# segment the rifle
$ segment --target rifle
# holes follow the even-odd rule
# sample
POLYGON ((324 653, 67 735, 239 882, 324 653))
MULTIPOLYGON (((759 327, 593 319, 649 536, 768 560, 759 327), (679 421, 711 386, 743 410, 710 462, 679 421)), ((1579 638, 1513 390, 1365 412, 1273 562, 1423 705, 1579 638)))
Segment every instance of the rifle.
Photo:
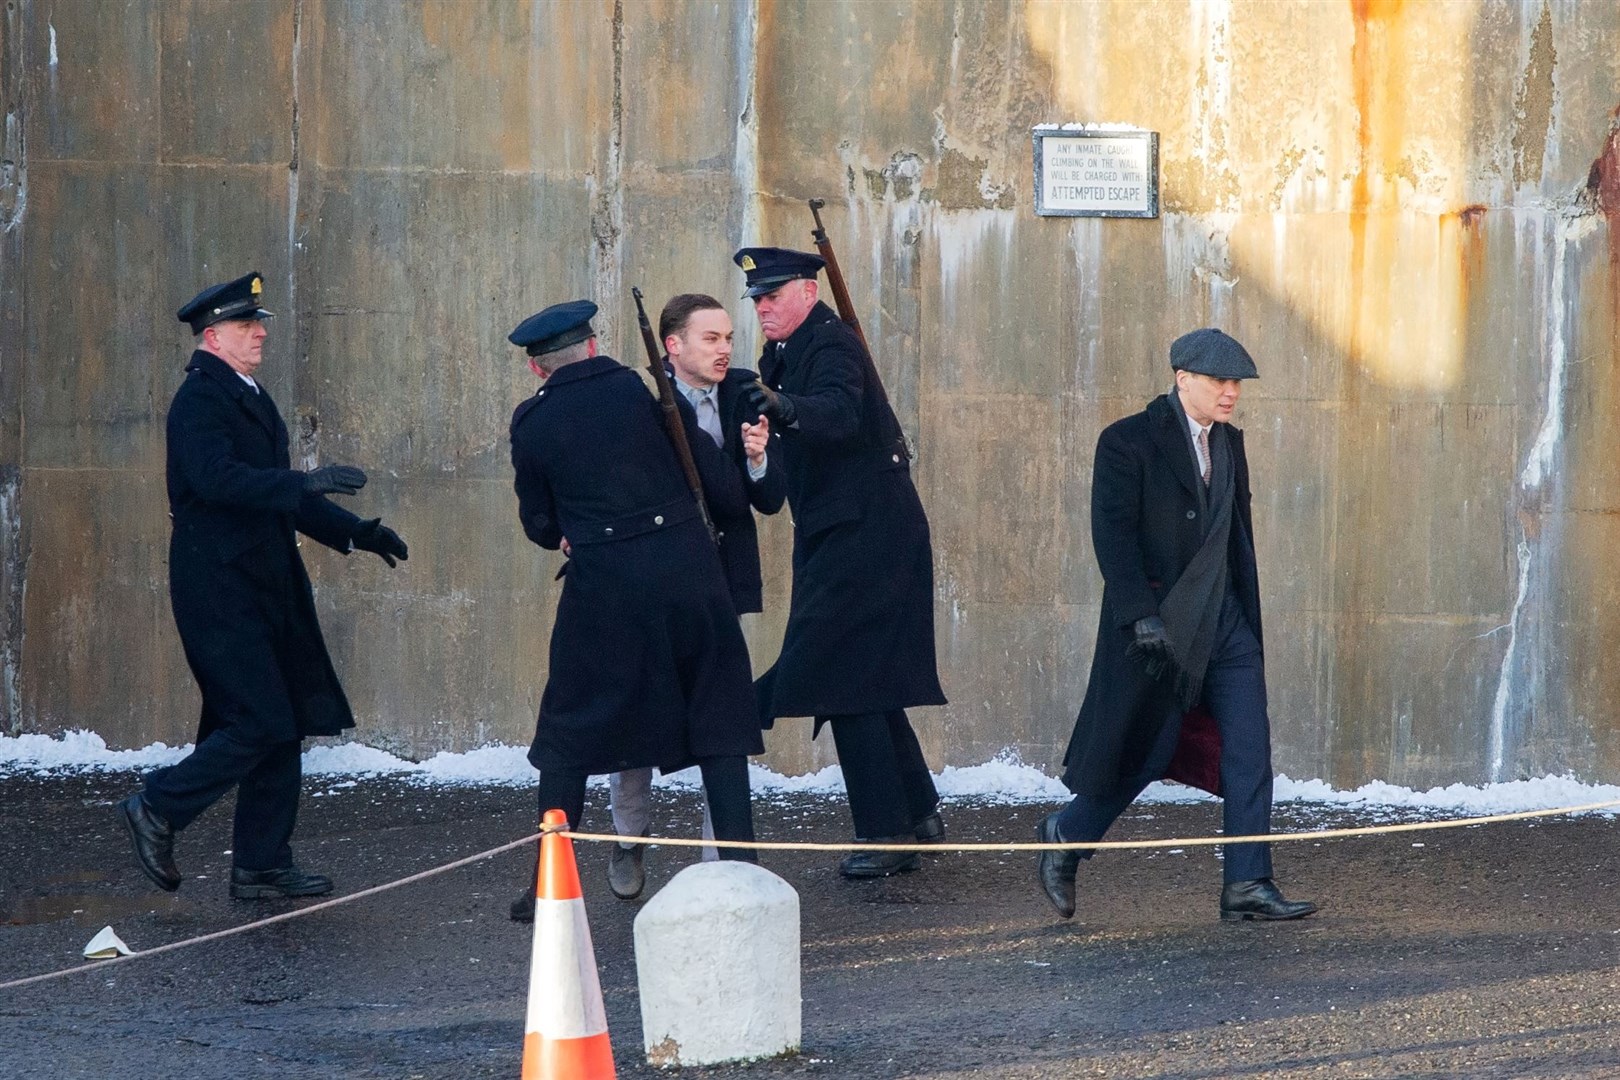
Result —
POLYGON ((636 304, 640 329, 648 356, 648 366, 656 383, 666 431, 694 498, 703 522, 712 540, 719 544, 719 534, 711 518, 695 462, 676 400, 672 382, 663 364, 660 351, 645 310, 641 291, 633 286, 632 293, 636 304))
POLYGON ((814 198, 807 201, 815 222, 812 236, 819 253, 825 262, 828 281, 839 317, 854 333, 860 343, 867 382, 874 391, 880 407, 880 418, 885 418, 895 426, 890 437, 909 461, 914 457, 910 443, 900 426, 891 406, 855 309, 830 240, 821 220, 819 211, 826 205, 824 199, 814 198))

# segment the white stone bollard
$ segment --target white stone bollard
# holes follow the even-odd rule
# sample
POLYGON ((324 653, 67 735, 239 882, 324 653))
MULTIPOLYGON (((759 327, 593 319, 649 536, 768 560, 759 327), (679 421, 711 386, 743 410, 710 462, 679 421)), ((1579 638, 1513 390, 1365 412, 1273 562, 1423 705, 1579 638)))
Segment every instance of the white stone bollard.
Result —
POLYGON ((796 1051, 801 1042, 800 919, 798 894, 786 881, 756 865, 732 860, 689 865, 648 901, 634 921, 634 939, 645 1048, 650 1065, 691 1066, 763 1058, 796 1051))

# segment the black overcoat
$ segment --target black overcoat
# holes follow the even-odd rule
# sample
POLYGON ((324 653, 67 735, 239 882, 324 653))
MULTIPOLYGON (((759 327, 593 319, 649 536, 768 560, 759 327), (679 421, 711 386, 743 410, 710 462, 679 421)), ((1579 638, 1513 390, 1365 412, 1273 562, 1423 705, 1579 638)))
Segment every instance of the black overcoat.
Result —
MULTIPOLYGON (((596 774, 649 766, 676 769, 701 758, 763 752, 747 650, 713 542, 707 533, 663 426, 660 408, 638 375, 609 357, 599 356, 562 367, 512 415, 511 438, 520 520, 527 536, 542 548, 557 549, 565 537, 571 545, 549 650, 549 670, 529 759, 536 768, 596 774)), ((688 437, 711 507, 730 516, 749 512, 739 475, 708 436, 689 422, 688 437)))
MULTIPOLYGON (((777 513, 784 504, 787 494, 787 482, 783 466, 768 451, 766 472, 757 482, 748 478, 748 466, 740 429, 743 422, 756 423, 759 414, 748 415, 745 391, 758 377, 753 371, 732 368, 718 385, 718 414, 724 437, 724 453, 741 475, 748 503, 752 509, 767 515, 777 513)), ((717 529, 721 532, 720 553, 728 585, 738 614, 763 611, 761 568, 756 525, 753 513, 745 508, 745 513, 729 516, 712 509, 717 529)))
POLYGON ((779 659, 759 682, 762 718, 870 713, 946 702, 937 674, 933 621, 933 565, 928 522, 909 473, 909 461, 891 408, 870 384, 860 342, 831 309, 818 302, 802 325, 784 342, 766 344, 760 368, 765 383, 792 399, 796 424, 785 429, 773 424, 770 455, 781 457, 794 524, 793 577, 789 615, 779 659))
MULTIPOLYGON (((1159 396, 1140 413, 1119 420, 1100 433, 1092 477, 1091 525, 1094 547, 1104 587, 1095 651, 1086 692, 1065 757, 1064 783, 1072 790, 1106 797, 1139 771, 1165 723, 1177 720, 1180 710, 1168 685, 1149 680, 1140 662, 1126 655, 1136 620, 1159 614, 1159 605, 1203 544, 1204 535, 1201 483, 1181 416, 1166 396, 1159 396)), ((1249 474, 1241 430, 1219 423, 1224 428, 1235 471, 1234 514, 1228 549, 1230 581, 1257 641, 1263 641, 1252 523, 1249 474)), ((1172 776, 1179 779, 1217 774, 1211 763, 1197 758, 1220 750, 1217 736, 1212 744, 1188 744, 1186 727, 1172 776)), ((1208 737, 1209 725, 1199 725, 1199 736, 1208 737)))
POLYGON ((303 474, 290 468, 288 431, 262 383, 257 393, 221 359, 202 349, 193 353, 167 416, 167 485, 172 523, 169 565, 171 603, 179 635, 203 699, 198 741, 220 726, 236 726, 252 740, 270 743, 338 733, 355 725, 350 708, 328 655, 317 619, 310 582, 296 545, 295 530, 338 551, 348 551, 358 517, 322 497, 303 494, 303 474))

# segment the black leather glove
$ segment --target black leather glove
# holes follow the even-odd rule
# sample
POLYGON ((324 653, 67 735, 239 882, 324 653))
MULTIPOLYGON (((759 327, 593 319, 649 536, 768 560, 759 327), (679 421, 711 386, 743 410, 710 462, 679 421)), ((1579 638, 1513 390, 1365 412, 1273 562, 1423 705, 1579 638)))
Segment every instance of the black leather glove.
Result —
POLYGON ((396 532, 380 523, 380 519, 370 519, 361 522, 356 528, 351 538, 354 548, 378 554, 392 568, 396 566, 396 559, 402 561, 409 559, 407 545, 396 532))
POLYGON ((367 482, 366 474, 359 468, 341 465, 329 465, 309 471, 303 476, 302 487, 304 493, 314 495, 337 494, 349 495, 358 492, 367 482))
POLYGON ((791 399, 774 391, 760 380, 756 380, 747 390, 746 402, 749 416, 763 415, 769 418, 774 427, 785 428, 792 426, 796 419, 796 410, 791 399))
POLYGON ((1163 620, 1158 616, 1150 616, 1136 621, 1133 626, 1134 638, 1126 650, 1126 656, 1140 659, 1151 678, 1158 679, 1174 661, 1163 620))

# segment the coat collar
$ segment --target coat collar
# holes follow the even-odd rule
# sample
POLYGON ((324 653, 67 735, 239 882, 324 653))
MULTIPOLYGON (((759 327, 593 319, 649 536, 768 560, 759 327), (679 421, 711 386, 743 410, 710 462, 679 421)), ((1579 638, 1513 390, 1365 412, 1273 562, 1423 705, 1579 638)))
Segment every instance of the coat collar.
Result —
POLYGON ((819 326, 839 319, 838 315, 823 302, 818 299, 802 323, 782 342, 765 342, 760 372, 766 382, 773 383, 781 378, 783 364, 789 356, 802 352, 810 338, 819 326))
MULTIPOLYGON (((1205 496, 1205 490, 1193 464, 1190 433, 1183 413, 1166 393, 1150 402, 1146 410, 1154 440, 1170 461, 1172 470, 1192 495, 1205 496)), ((1212 440, 1221 431, 1236 453, 1241 454, 1243 447, 1242 430, 1230 424, 1217 421, 1211 428, 1212 440)))
POLYGON ((257 393, 222 359, 207 350, 195 349, 187 365, 186 371, 195 371, 215 381, 249 416, 269 430, 273 436, 276 432, 276 411, 263 384, 259 384, 257 393))
POLYGON ((230 367, 223 359, 204 349, 195 349, 187 364, 186 371, 196 370, 216 380, 235 397, 239 398, 246 393, 251 393, 250 389, 235 370, 230 367))
POLYGON ((1204 495, 1202 482, 1196 471, 1191 453, 1189 434, 1181 412, 1166 394, 1154 399, 1146 409, 1154 440, 1168 460, 1173 473, 1188 491, 1197 498, 1204 495))
POLYGON ((730 367, 721 382, 717 384, 719 399, 723 405, 734 399, 747 386, 760 378, 753 370, 730 367))
POLYGON ((567 386, 574 382, 601 375, 625 367, 616 360, 603 354, 563 366, 545 381, 543 389, 552 390, 567 386))
MULTIPOLYGON (((714 385, 722 400, 735 393, 742 387, 756 380, 759 376, 752 370, 730 366, 721 381, 714 385)), ((678 378, 666 355, 663 359, 665 370, 674 381, 678 378)))

